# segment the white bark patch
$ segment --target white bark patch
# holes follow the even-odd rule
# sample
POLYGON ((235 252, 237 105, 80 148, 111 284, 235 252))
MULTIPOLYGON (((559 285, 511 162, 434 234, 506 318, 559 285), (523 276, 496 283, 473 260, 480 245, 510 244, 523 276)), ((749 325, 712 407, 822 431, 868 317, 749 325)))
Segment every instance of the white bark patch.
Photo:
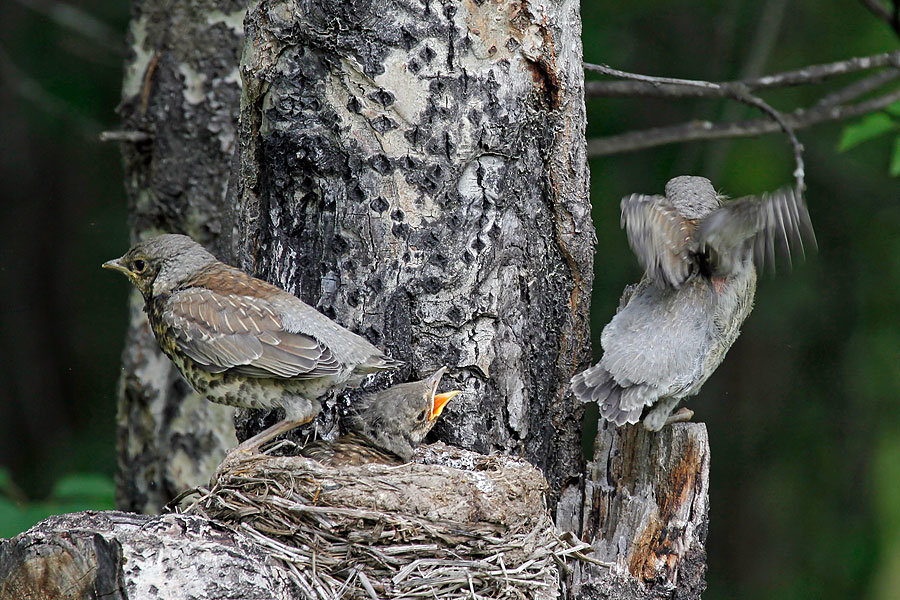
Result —
POLYGON ((196 70, 190 64, 182 63, 179 67, 179 71, 182 75, 184 79, 184 86, 183 95, 186 101, 190 104, 196 105, 201 103, 205 100, 206 91, 207 75, 196 70))
POLYGON ((134 53, 134 58, 127 66, 123 81, 123 98, 128 98, 137 94, 141 89, 145 72, 153 54, 151 50, 145 48, 147 37, 147 15, 142 15, 141 17, 132 21, 130 27, 133 40, 132 49, 134 53))
POLYGON ((238 35, 243 35, 244 31, 243 27, 243 23, 246 12, 245 8, 229 13, 225 13, 219 10, 214 10, 209 13, 207 17, 207 23, 211 25, 222 23, 231 29, 238 35))

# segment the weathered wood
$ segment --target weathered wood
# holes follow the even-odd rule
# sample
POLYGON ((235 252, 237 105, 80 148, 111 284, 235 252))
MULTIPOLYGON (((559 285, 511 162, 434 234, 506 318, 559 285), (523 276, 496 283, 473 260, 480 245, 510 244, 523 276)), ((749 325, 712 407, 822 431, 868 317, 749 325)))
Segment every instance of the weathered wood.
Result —
POLYGON ((604 426, 597 437, 593 459, 588 465, 582 491, 570 488, 557 507, 557 526, 577 533, 596 550, 592 557, 617 565, 613 570, 578 564, 570 582, 573 598, 602 598, 633 599, 674 598, 697 599, 705 588, 705 544, 708 524, 709 446, 705 425, 691 423, 668 426, 657 433, 649 433, 639 426, 616 428, 604 426))
MULTIPOLYGON (((590 360, 588 317, 594 235, 587 196, 579 14, 577 2, 408 2, 260 0, 250 7, 241 73, 244 83, 231 199, 224 193, 238 80, 233 68, 241 31, 235 24, 242 3, 199 0, 174 6, 153 0, 137 0, 131 38, 137 51, 126 76, 123 111, 126 128, 151 132, 152 140, 125 146, 135 232, 156 228, 191 233, 233 264, 279 284, 411 365, 397 377, 421 376, 442 363, 451 366, 453 385, 463 390, 435 429, 439 439, 482 452, 498 451, 523 456, 547 475, 559 525, 592 542, 598 558, 617 564, 616 568, 577 568, 570 581, 572 597, 697 598, 703 586, 709 448, 702 425, 675 426, 653 436, 638 429, 601 430, 590 469, 582 475, 580 410, 566 390, 570 376, 590 360), (228 239, 235 228, 234 255, 228 239)), ((151 511, 209 471, 232 429, 220 408, 193 396, 140 329, 144 317, 135 309, 120 411, 120 505, 151 511)), ((332 402, 319 422, 320 429, 331 429, 336 409, 332 402)))
MULTIPOLYGON (((130 56, 126 63, 120 111, 124 130, 146 134, 147 140, 122 143, 133 240, 145 232, 185 232, 208 246, 229 261, 232 219, 225 193, 236 140, 236 121, 240 91, 238 64, 243 33, 244 0, 196 0, 174 3, 158 0, 134 0, 129 35, 130 56)), ((157 347, 148 328, 138 292, 131 292, 130 323, 125 350, 118 408, 118 451, 117 505, 124 509, 155 512, 178 493, 208 479, 227 448, 235 445, 231 408, 211 404, 193 393, 157 347)))
POLYGON ((588 357, 588 314, 594 236, 587 193, 579 5, 573 0, 558 2, 370 1, 260 0, 248 10, 240 133, 239 232, 241 267, 277 283, 410 365, 416 377, 448 364, 453 385, 465 391, 450 406, 436 429, 438 439, 481 452, 496 450, 522 456, 543 470, 554 492, 581 471, 580 409, 567 392, 569 378, 588 357))
POLYGON ((246 537, 206 519, 180 515, 149 516, 110 511, 75 513, 48 518, 30 530, 0 544, 0 600, 44 599, 79 600, 86 598, 160 600, 216 600, 230 598, 253 600, 289 600, 301 597, 292 588, 280 564, 246 537))

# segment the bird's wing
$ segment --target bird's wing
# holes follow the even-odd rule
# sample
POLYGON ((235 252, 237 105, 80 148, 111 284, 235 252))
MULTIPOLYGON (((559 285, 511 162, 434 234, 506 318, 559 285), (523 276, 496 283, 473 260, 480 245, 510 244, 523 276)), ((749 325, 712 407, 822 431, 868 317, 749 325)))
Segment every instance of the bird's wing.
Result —
POLYGON ((712 276, 727 276, 739 267, 747 251, 752 249, 756 267, 761 268, 767 261, 773 268, 776 251, 790 261, 792 252, 804 254, 803 238, 814 248, 816 243, 808 211, 802 200, 789 189, 781 189, 770 195, 744 197, 730 202, 705 218, 698 228, 697 237, 698 249, 712 276))
POLYGON ((193 287, 176 292, 167 301, 161 317, 173 333, 177 347, 201 367, 212 372, 232 371, 254 377, 308 378, 340 373, 342 366, 327 346, 311 335, 289 332, 284 328, 282 320, 264 298, 217 293, 203 287, 193 287))
POLYGON ((621 200, 621 223, 626 230, 630 245, 641 264, 650 278, 655 281, 674 288, 680 287, 691 274, 694 266, 691 252, 693 243, 694 223, 683 218, 672 204, 664 196, 633 194, 621 200))

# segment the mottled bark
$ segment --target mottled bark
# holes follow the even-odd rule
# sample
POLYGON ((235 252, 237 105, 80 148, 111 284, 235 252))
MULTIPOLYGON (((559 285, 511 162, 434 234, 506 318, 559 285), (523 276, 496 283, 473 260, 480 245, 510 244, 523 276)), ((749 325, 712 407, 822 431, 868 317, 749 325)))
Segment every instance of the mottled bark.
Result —
POLYGON ((579 7, 577 2, 404 2, 267 0, 254 4, 248 12, 240 134, 239 243, 242 268, 278 283, 411 366, 412 375, 420 376, 448 364, 453 385, 465 391, 446 410, 436 436, 449 443, 482 452, 500 451, 523 456, 544 471, 554 491, 581 471, 580 410, 567 392, 568 379, 587 356, 589 292, 592 280, 592 228, 587 190, 579 7))
POLYGON ((557 526, 578 533, 583 540, 590 542, 595 551, 592 557, 616 565, 612 570, 585 564, 577 564, 570 581, 572 598, 614 598, 623 600, 668 599, 698 599, 705 588, 706 553, 705 544, 708 524, 709 446, 705 424, 670 425, 657 433, 648 433, 639 426, 619 428, 603 427, 596 440, 593 459, 587 466, 583 489, 568 488, 557 506, 557 526))
MULTIPOLYGON (((232 212, 225 199, 228 176, 234 152, 240 89, 238 62, 243 35, 244 0, 197 0, 173 3, 157 0, 134 0, 129 37, 131 54, 126 66, 120 110, 124 130, 134 141, 123 143, 126 188, 130 203, 132 239, 155 232, 183 232, 206 244, 227 260, 233 224, 232 212)), ((130 324, 123 360, 123 372, 118 411, 118 475, 117 504, 124 509, 156 513, 175 494, 207 480, 227 449, 235 444, 230 408, 213 405, 192 392, 158 348, 149 330, 138 293, 133 291, 130 324)))
POLYGON ((43 598, 59 600, 79 600, 84 598, 162 600, 216 600, 230 598, 253 600, 289 600, 302 597, 291 586, 281 564, 247 538, 226 527, 199 517, 168 515, 156 517, 109 511, 100 513, 86 512, 51 517, 28 531, 0 545, 0 600, 19 600, 27 598, 43 598))

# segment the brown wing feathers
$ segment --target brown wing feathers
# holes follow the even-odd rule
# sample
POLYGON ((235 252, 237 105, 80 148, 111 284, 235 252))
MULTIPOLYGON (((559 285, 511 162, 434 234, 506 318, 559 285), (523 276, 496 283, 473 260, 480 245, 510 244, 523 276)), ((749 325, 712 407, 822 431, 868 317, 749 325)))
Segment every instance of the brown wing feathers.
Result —
POLYGON ((202 285, 204 281, 199 276, 188 283, 192 287, 175 292, 167 301, 163 318, 171 324, 176 332, 176 342, 181 350, 204 368, 214 372, 229 370, 254 377, 313 377, 338 373, 342 367, 330 350, 312 336, 286 331, 279 316, 259 293, 268 291, 257 286, 241 286, 241 276, 252 283, 258 283, 247 275, 228 273, 208 273, 206 276, 228 277, 228 286, 216 285, 217 290, 228 290, 227 294, 216 293, 202 285))

